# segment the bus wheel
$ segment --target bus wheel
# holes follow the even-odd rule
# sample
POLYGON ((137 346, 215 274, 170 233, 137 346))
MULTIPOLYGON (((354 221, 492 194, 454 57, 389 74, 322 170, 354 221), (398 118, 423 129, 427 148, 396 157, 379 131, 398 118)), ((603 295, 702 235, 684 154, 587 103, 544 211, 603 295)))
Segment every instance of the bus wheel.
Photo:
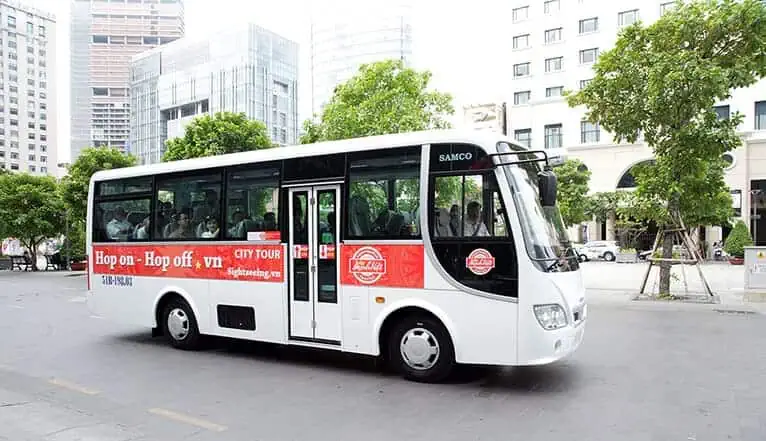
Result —
POLYGON ((454 348, 448 332, 438 320, 425 316, 411 316, 405 318, 395 325, 388 341, 389 360, 393 368, 400 372, 405 379, 422 382, 440 382, 449 376, 455 364, 454 353, 454 348))
POLYGON ((164 334, 172 346, 179 349, 190 350, 199 348, 200 336, 196 320, 191 308, 185 300, 177 298, 169 301, 165 307, 163 313, 163 318, 164 334))

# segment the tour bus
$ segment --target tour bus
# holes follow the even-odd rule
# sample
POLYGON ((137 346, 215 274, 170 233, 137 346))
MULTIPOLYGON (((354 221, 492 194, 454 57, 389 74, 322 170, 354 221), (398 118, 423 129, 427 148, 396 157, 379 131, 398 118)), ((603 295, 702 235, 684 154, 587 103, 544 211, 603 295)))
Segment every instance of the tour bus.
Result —
POLYGON ((97 316, 146 327, 178 349, 196 349, 205 335, 313 347, 381 357, 408 380, 433 382, 443 380, 456 364, 509 366, 549 364, 574 353, 582 341, 587 312, 582 274, 556 205, 556 179, 551 167, 564 156, 555 150, 533 151, 492 132, 440 130, 370 137, 277 148, 102 171, 91 177, 88 205, 88 305, 97 316))

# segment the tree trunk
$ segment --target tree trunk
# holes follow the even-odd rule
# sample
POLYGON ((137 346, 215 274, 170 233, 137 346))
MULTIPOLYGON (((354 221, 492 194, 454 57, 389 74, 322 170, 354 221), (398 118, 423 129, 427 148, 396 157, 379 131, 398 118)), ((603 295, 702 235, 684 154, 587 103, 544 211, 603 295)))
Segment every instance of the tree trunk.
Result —
POLYGON ((28 246, 30 253, 30 257, 32 261, 31 267, 33 272, 38 271, 39 271, 38 267, 37 266, 37 243, 36 245, 33 239, 29 243, 31 244, 28 246))
MULTIPOLYGON (((660 265, 659 297, 670 295, 670 288, 672 264, 666 261, 662 261, 660 265)), ((662 257, 664 259, 671 259, 673 256, 673 237, 674 233, 670 231, 665 231, 662 243, 662 250, 663 248, 662 257)), ((675 228, 675 226, 669 226, 670 229, 675 228)))

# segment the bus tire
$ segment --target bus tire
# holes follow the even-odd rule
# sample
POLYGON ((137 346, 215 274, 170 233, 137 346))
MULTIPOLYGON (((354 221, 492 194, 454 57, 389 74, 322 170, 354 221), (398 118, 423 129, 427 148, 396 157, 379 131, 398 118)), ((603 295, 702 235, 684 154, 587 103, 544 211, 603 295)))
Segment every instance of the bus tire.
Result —
POLYGON ((192 310, 186 301, 180 298, 174 298, 166 304, 162 314, 162 321, 163 333, 167 339, 170 345, 178 349, 189 350, 193 350, 199 348, 201 339, 196 319, 192 310))
POLYGON ((450 375, 455 365, 454 347, 448 331, 436 318, 422 315, 405 317, 394 326, 388 339, 388 359, 393 369, 397 371, 405 378, 412 381, 430 383, 440 382, 450 375))

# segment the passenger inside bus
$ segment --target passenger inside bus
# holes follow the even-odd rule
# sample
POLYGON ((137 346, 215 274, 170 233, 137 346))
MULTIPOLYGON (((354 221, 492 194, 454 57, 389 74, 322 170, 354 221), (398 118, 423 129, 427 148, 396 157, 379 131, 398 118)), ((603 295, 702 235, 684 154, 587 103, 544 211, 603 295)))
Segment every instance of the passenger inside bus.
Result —
POLYGON ((199 237, 208 239, 217 238, 219 233, 219 229, 218 222, 216 218, 212 216, 208 216, 205 221, 206 229, 199 237))
POLYGON ((132 229, 132 224, 127 221, 127 214, 122 206, 117 206, 113 213, 113 218, 108 223, 106 227, 108 236, 111 240, 118 241, 126 241, 132 229))
POLYGON ((177 223, 174 230, 170 234, 167 238, 176 239, 186 239, 194 237, 194 233, 192 229, 190 216, 188 210, 184 210, 177 214, 177 223))
POLYGON ((483 237, 490 236, 488 229, 481 219, 481 207, 480 203, 476 201, 473 201, 468 204, 466 212, 466 219, 465 219, 463 232, 464 236, 479 236, 483 237))

